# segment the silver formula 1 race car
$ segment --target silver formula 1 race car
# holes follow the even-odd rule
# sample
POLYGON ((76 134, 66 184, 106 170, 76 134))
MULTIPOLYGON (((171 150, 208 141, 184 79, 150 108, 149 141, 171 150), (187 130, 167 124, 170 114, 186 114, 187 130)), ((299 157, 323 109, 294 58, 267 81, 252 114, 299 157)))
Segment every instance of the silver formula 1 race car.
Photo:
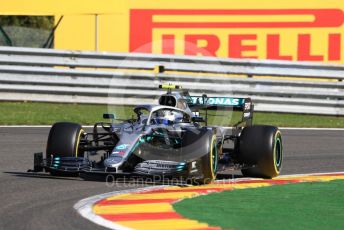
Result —
POLYGON ((80 124, 65 122, 54 123, 50 131, 47 143, 46 158, 43 160, 43 153, 36 153, 34 157, 34 172, 45 171, 55 175, 96 175, 101 174, 147 176, 154 176, 160 178, 178 178, 186 180, 190 179, 194 183, 209 183, 216 178, 217 173, 232 170, 241 170, 244 176, 269 178, 276 177, 281 172, 283 151, 281 133, 277 127, 262 125, 252 125, 253 113, 253 104, 249 98, 190 96, 188 92, 180 90, 178 86, 168 85, 162 85, 158 87, 167 89, 167 93, 161 95, 157 104, 139 105, 134 108, 135 117, 118 123, 114 114, 104 114, 104 119, 112 119, 109 123, 100 122, 95 124, 92 132, 86 132, 80 124), (208 125, 208 112, 213 110, 236 111, 242 111, 241 120, 232 127, 216 126, 208 125), (203 111, 205 116, 200 116, 200 111, 203 111))

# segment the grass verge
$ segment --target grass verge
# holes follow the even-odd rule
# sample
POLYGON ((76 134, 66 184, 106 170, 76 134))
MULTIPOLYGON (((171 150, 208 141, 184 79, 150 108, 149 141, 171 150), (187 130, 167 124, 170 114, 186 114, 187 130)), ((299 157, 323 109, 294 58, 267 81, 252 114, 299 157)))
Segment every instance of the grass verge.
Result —
MULTIPOLYGON (((71 121, 83 124, 94 124, 95 122, 102 121, 102 114, 108 111, 108 107, 104 105, 64 104, 46 103, 18 102, 0 102, 0 125, 49 125, 57 121, 71 121)), ((344 128, 344 117, 328 116, 291 114, 273 113, 266 113, 256 112, 254 116, 254 124, 262 124, 273 125, 281 127, 319 127, 340 128, 344 128)), ((209 123, 226 126, 231 125, 240 119, 241 114, 234 112, 231 120, 227 113, 221 112, 213 113, 215 112, 209 112, 210 115, 217 115, 209 117, 209 123)), ((132 114, 132 107, 128 106, 111 106, 110 112, 114 112, 118 118, 131 118, 132 114)))
POLYGON ((179 213, 185 217, 207 223, 212 226, 219 226, 225 229, 312 229, 344 229, 344 180, 335 180, 337 181, 326 182, 306 183, 283 185, 250 189, 226 191, 184 200, 173 205, 174 209, 179 213))

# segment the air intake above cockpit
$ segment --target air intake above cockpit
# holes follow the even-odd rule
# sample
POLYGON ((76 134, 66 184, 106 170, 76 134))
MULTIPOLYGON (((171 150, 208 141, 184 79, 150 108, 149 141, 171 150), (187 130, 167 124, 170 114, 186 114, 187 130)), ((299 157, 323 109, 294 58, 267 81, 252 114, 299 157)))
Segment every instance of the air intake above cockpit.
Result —
POLYGON ((159 99, 159 104, 162 105, 167 106, 176 107, 177 102, 176 98, 172 95, 162 95, 159 99))

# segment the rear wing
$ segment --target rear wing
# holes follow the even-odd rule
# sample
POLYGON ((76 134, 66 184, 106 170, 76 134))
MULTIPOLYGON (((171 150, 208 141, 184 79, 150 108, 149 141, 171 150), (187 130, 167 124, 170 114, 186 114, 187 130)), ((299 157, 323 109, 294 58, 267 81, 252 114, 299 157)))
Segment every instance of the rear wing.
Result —
MULTIPOLYGON (((186 101, 189 107, 193 112, 197 112, 201 109, 208 110, 220 110, 243 111, 241 121, 236 126, 248 126, 252 125, 253 115, 254 106, 250 98, 246 98, 224 97, 208 97, 205 95, 199 96, 195 96, 185 95, 186 101)), ((207 116, 206 119, 207 121, 207 116)))

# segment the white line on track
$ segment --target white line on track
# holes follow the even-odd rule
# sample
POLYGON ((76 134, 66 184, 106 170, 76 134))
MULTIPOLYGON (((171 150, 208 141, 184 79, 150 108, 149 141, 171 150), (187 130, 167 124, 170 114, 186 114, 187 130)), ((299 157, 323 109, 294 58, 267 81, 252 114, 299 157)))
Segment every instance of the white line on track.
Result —
MULTIPOLYGON (((50 128, 53 126, 51 125, 0 125, 0 128, 50 128)), ((91 128, 94 126, 88 125, 83 125, 83 127, 87 128, 91 128)))
POLYGON ((315 130, 324 131, 344 131, 344 128, 310 128, 294 127, 281 127, 278 129, 285 130, 313 130, 317 131, 315 130))
POLYGON ((46 128, 51 127, 51 125, 0 125, 0 128, 46 128))

